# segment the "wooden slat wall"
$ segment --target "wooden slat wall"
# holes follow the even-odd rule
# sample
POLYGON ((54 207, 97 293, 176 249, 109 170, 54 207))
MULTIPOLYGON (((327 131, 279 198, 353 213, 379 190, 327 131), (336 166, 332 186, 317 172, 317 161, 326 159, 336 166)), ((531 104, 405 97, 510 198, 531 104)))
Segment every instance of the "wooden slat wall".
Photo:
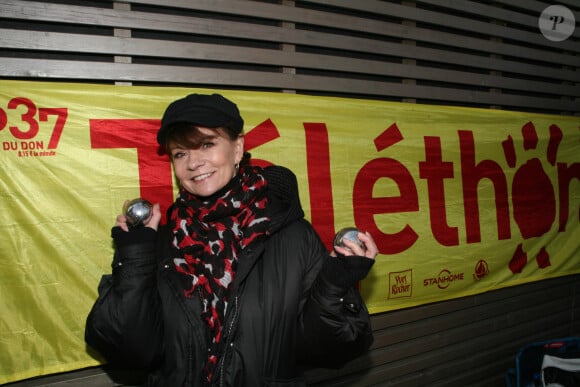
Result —
MULTIPOLYGON (((251 1, 217 0, 131 0, 124 1, 72 0, 44 1, 0 0, 0 78, 141 85, 208 87, 324 95, 574 115, 580 115, 580 26, 568 40, 558 43, 545 39, 537 29, 538 14, 551 3, 532 0, 459 1, 451 0, 384 1, 367 0, 251 1)), ((580 334, 580 276, 568 276, 455 300, 372 316, 376 339, 369 356, 354 361, 340 371, 314 370, 307 375, 313 385, 336 386, 382 385, 397 386, 502 386, 504 374, 521 345, 536 340, 580 334)), ((39 386, 57 379, 67 381, 67 385, 114 385, 99 369, 18 383, 22 386, 39 386)), ((580 3, 576 0, 558 1, 571 9, 580 21, 580 3)))
MULTIPOLYGON (((324 0, 268 2, 221 0, 135 0, 108 2, 72 0, 47 1, 0 0, 0 77, 142 84, 183 85, 223 88, 237 88, 383 99, 401 101, 580 115, 580 28, 567 40, 557 43, 546 40, 537 28, 537 17, 549 3, 530 0, 489 2, 434 0, 392 2, 374 1, 324 0)), ((578 15, 580 4, 569 0, 565 4, 578 15)))
POLYGON ((463 386, 480 387, 503 386, 505 371, 514 366, 515 353, 523 345, 534 341, 571 336, 580 336, 580 276, 569 276, 505 289, 465 298, 376 315, 372 319, 375 336, 375 341, 369 356, 353 361, 342 371, 317 370, 310 375, 311 385, 330 386, 357 386, 382 385, 406 387, 411 386, 463 386))
MULTIPOLYGON (((459 299, 374 315, 371 320, 375 331, 375 341, 369 354, 353 361, 340 370, 312 370, 307 374, 309 385, 324 387, 368 386, 413 387, 441 387, 445 386, 470 387, 485 387, 504 386, 504 375, 508 368, 514 366, 515 355, 520 347, 534 341, 580 335, 580 274, 513 287, 459 299)), ((118 386, 103 369, 93 368, 59 375, 55 375, 13 383, 9 387, 33 387, 65 384, 72 387, 93 387, 118 386)))

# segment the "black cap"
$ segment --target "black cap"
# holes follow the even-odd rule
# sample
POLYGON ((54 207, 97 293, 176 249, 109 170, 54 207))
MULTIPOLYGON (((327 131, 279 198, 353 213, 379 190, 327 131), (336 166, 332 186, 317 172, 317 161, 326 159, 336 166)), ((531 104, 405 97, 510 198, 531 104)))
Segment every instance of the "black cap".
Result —
POLYGON ((161 120, 161 126, 157 135, 157 142, 161 145, 165 145, 165 143, 168 127, 176 123, 189 123, 205 127, 212 128, 227 126, 237 134, 241 133, 244 122, 236 105, 232 102, 219 94, 203 95, 205 94, 192 94, 172 102, 167 108, 161 120))

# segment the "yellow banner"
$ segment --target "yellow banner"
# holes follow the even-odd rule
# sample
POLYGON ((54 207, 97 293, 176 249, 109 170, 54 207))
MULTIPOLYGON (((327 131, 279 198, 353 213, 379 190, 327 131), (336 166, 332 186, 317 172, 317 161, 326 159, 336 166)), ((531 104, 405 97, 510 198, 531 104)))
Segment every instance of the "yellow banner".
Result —
MULTIPOLYGON (((247 147, 257 164, 284 164, 298 175, 302 203, 308 217, 330 249, 335 231, 352 225, 372 233, 381 251, 370 275, 359 287, 372 313, 450 299, 552 277, 580 273, 580 118, 576 117, 283 94, 224 90, 223 94, 237 103, 244 117, 247 147)), ((162 112, 171 101, 194 92, 212 92, 216 90, 6 81, 0 81, 0 196, 0 296, 0 383, 99 364, 83 341, 85 318, 97 295, 97 285, 102 274, 111 272, 112 247, 109 233, 124 200, 140 196, 161 203, 164 210, 172 201, 177 188, 167 158, 158 154, 155 136, 162 112)))

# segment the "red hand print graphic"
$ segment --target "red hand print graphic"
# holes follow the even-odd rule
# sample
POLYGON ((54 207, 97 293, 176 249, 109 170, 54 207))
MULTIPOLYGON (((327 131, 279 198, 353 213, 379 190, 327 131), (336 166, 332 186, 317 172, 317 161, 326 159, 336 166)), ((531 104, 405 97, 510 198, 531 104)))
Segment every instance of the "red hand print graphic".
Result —
MULTIPOLYGON (((550 230, 555 220, 556 214, 556 199, 553 185, 549 177, 546 173, 539 158, 531 158, 521 165, 515 173, 512 184, 513 216, 524 239, 528 239, 541 236, 550 230)), ((562 136, 562 130, 553 124, 550 128, 550 136, 547 151, 547 161, 554 167, 558 149, 562 136)), ((523 144, 524 150, 536 149, 538 142, 537 132, 532 122, 529 122, 522 127, 523 144)), ((509 268, 514 274, 522 271, 527 262, 527 254, 520 242, 509 264, 509 268)), ((516 164, 515 146, 512 137, 508 137, 502 144, 505 156, 509 167, 514 168, 516 164)), ((551 266, 549 254, 543 245, 536 256, 536 261, 539 268, 551 266)))

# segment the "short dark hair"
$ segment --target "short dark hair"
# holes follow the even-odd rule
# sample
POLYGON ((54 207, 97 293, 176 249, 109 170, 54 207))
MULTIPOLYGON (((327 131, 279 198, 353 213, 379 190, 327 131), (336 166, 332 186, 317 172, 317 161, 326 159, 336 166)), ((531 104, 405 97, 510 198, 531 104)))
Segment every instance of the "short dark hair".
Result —
MULTIPOLYGON (((171 157, 170 145, 175 144, 188 148, 194 149, 200 147, 206 137, 198 128, 200 127, 191 123, 181 122, 167 127, 165 138, 164 136, 165 142, 162 146, 166 153, 171 157)), ((239 132, 238 129, 227 125, 223 127, 209 128, 215 130, 218 135, 223 134, 232 141, 236 140, 241 136, 243 136, 243 132, 239 132)), ((250 163, 251 153, 245 152, 240 162, 240 166, 244 166, 250 163)))

